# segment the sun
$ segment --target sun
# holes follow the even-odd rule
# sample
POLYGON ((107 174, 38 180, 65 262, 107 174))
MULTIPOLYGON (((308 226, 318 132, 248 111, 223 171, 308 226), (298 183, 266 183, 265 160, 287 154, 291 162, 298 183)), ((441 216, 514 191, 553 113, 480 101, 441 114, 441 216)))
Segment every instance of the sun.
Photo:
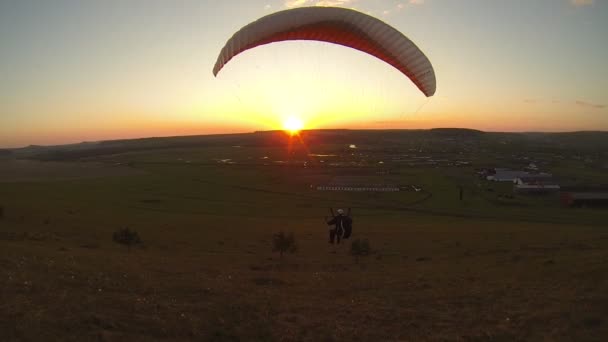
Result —
POLYGON ((288 132, 292 135, 296 134, 301 130, 303 129, 304 125, 302 120, 296 117, 292 116, 290 116, 283 122, 283 126, 284 130, 288 132))

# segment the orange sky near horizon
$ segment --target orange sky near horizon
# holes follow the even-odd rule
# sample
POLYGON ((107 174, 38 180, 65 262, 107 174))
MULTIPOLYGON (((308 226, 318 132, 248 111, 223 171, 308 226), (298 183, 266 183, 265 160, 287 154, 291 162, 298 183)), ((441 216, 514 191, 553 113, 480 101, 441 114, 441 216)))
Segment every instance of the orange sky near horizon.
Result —
POLYGON ((406 77, 380 60, 351 49, 319 42, 287 42, 260 47, 243 53, 230 62, 216 78, 210 73, 218 53, 230 35, 247 23, 269 13, 291 7, 290 1, 244 1, 224 2, 185 0, 174 2, 155 0, 126 2, 115 0, 99 1, 57 0, 51 3, 28 0, 0 5, 0 44, 3 48, 0 71, 0 148, 71 143, 129 138, 246 132, 281 129, 290 116, 302 120, 305 129, 342 128, 360 129, 460 127, 492 131, 557 131, 608 130, 608 68, 604 67, 608 56, 608 3, 596 1, 553 0, 497 2, 466 0, 458 3, 444 0, 411 1, 367 0, 336 1, 374 15, 403 32, 425 52, 436 70, 438 88, 436 95, 428 100, 406 77))

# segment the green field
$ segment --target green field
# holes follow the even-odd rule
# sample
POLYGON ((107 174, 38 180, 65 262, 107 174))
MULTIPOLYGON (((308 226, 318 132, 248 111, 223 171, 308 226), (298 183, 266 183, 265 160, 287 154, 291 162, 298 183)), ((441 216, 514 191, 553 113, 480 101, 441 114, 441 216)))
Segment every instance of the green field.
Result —
POLYGON ((329 136, 304 136, 306 149, 297 141, 289 151, 282 137, 257 139, 251 135, 219 137, 142 140, 92 149, 20 150, 0 161, 0 289, 0 341, 71 340, 148 341, 152 340, 271 341, 310 341, 529 340, 602 341, 608 339, 608 211, 604 209, 573 209, 561 207, 558 196, 512 196, 512 185, 486 182, 475 176, 475 169, 492 165, 518 167, 533 160, 556 175, 573 182, 608 183, 604 163, 606 156, 596 135, 584 138, 558 135, 536 137, 500 134, 468 137, 388 132, 379 140, 370 132, 339 133, 329 136), (353 208, 355 238, 369 239, 374 253, 357 263, 349 253, 350 241, 339 246, 329 246, 324 221, 330 207, 353 208), (403 186, 403 192, 387 193, 316 191, 315 186, 347 177, 403 186), (299 250, 280 259, 272 250, 272 235, 280 231, 294 232, 299 250), (123 226, 137 231, 145 243, 130 251, 112 241, 112 233, 123 226), (448 162, 416 165, 396 159, 467 160, 470 164, 458 167, 448 162), (422 191, 406 190, 413 185, 422 191))

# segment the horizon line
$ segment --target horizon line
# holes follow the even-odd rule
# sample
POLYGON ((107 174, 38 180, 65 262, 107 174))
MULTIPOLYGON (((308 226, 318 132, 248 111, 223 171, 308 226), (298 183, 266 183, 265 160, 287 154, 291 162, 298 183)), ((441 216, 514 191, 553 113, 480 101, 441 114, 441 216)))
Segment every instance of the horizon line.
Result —
MULTIPOLYGON (((608 130, 585 130, 563 131, 504 131, 482 130, 473 128, 459 127, 436 127, 432 128, 367 128, 333 128, 303 129, 299 132, 330 131, 427 131, 443 129, 466 130, 475 131, 485 133, 531 134, 550 134, 595 133, 608 133, 608 130)), ((35 144, 31 144, 19 147, 0 147, 0 150, 16 150, 34 147, 44 148, 59 147, 73 145, 126 141, 154 139, 165 139, 193 137, 242 135, 250 134, 276 132, 281 132, 286 131, 281 129, 274 129, 272 130, 263 130, 239 132, 225 133, 196 134, 136 137, 130 137, 102 140, 97 140, 72 142, 68 142, 61 144, 51 144, 47 145, 35 144)))

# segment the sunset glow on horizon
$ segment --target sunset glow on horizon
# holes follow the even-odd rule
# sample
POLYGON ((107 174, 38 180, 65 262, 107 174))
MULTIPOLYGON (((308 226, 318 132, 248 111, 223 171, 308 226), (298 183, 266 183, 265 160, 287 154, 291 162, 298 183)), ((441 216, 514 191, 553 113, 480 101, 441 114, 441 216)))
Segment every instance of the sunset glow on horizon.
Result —
POLYGON ((296 117, 290 116, 284 121, 283 125, 283 129, 290 133, 292 135, 296 134, 303 129, 304 129, 304 124, 302 120, 296 117))
MULTIPOLYGON (((608 3, 601 1, 548 0, 530 1, 445 1, 342 0, 335 3, 376 16, 406 34, 430 58, 437 76, 437 94, 428 100, 407 77, 382 61, 358 51, 326 43, 301 41, 272 44, 247 51, 233 59, 216 78, 210 73, 218 54, 228 38, 243 26, 267 14, 295 6, 296 1, 239 1, 223 2, 207 0, 90 1, 60 0, 51 2, 26 0, 0 4, 0 46, 4 47, 0 65, 0 148, 144 137, 249 132, 260 130, 344 128, 360 129, 462 127, 491 131, 557 131, 608 130, 608 43, 608 3)), ((305 5, 314 5, 318 1, 298 1, 305 5)))

